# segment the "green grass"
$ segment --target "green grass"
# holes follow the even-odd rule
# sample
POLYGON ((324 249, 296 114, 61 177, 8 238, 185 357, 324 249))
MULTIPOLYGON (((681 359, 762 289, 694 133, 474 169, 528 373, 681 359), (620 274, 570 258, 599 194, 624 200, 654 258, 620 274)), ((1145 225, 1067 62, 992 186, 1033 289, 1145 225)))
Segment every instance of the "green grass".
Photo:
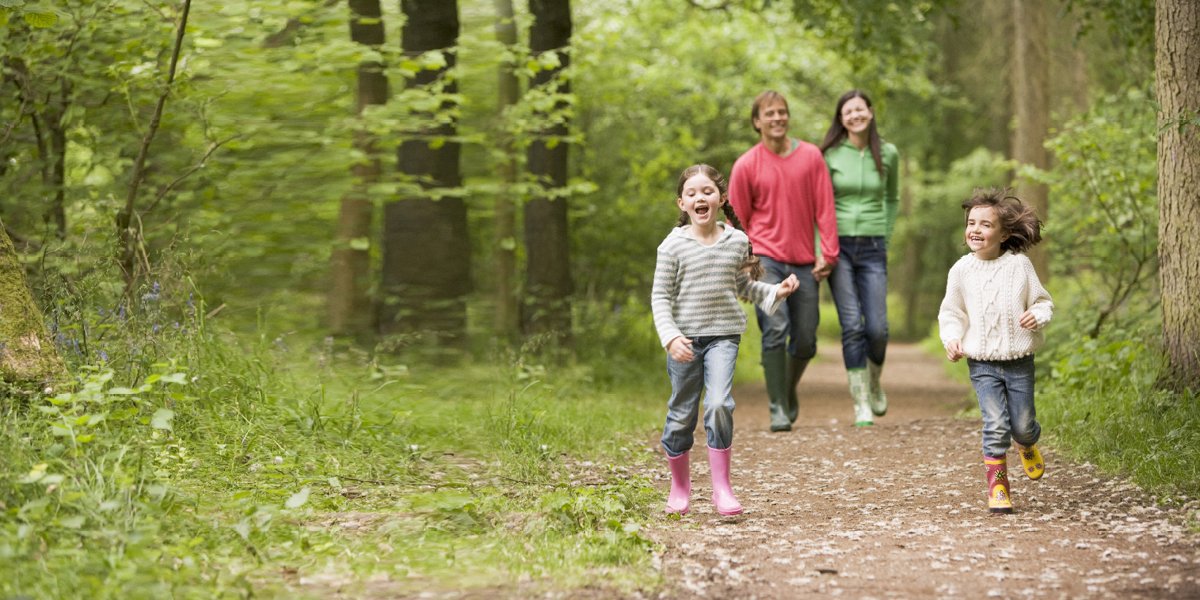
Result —
POLYGON ((1125 474, 1164 501, 1200 497, 1200 397, 1195 389, 1178 392, 1156 387, 1162 364, 1159 353, 1140 339, 1126 338, 1117 340, 1081 340, 1075 350, 1052 360, 1048 374, 1039 381, 1038 400, 1038 417, 1057 447, 1067 450, 1075 459, 1090 462, 1108 471, 1125 474))
POLYGON ((659 495, 651 480, 659 456, 647 450, 660 424, 665 378, 647 368, 628 368, 620 381, 597 384, 591 368, 569 365, 552 368, 523 356, 446 366, 401 362, 320 347, 287 349, 269 336, 239 339, 197 322, 189 332, 158 339, 153 352, 125 353, 120 363, 81 369, 81 385, 51 398, 4 402, 0 420, 0 451, 6 458, 0 480, 0 597, 164 597, 327 596, 332 593, 399 595, 435 590, 654 589, 659 577, 649 564, 651 544, 640 531, 659 495))

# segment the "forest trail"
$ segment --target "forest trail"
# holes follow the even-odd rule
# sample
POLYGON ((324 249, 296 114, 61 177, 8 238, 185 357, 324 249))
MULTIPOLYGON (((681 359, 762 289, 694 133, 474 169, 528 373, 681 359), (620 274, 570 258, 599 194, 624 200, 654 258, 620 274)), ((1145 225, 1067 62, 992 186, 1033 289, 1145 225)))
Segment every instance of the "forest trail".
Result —
MULTIPOLYGON (((769 433, 767 401, 762 383, 736 387, 733 487, 747 512, 737 517, 719 517, 713 509, 702 425, 698 430, 692 464, 693 491, 692 512, 680 520, 664 517, 648 533, 666 549, 658 559, 665 583, 663 598, 1200 598, 1200 535, 1187 533, 1183 511, 1162 508, 1132 484, 1099 475, 1090 464, 1069 464, 1051 448, 1043 448, 1048 467, 1042 480, 1030 481, 1022 474, 1018 457, 1009 453, 1015 515, 988 514, 977 419, 954 418, 969 390, 948 377, 939 361, 911 345, 891 344, 883 380, 890 402, 889 413, 870 428, 855 428, 838 345, 825 343, 800 384, 800 420, 790 433, 769 433)), ((664 460, 661 479, 664 503, 668 484, 664 460)))

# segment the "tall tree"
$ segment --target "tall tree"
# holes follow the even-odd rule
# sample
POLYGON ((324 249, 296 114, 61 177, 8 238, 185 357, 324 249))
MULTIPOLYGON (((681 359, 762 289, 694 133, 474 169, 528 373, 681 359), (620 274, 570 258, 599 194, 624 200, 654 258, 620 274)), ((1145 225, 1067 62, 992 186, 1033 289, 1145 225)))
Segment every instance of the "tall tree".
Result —
POLYGON ((565 191, 568 171, 567 114, 570 85, 564 73, 569 63, 569 45, 572 29, 569 0, 530 0, 530 10, 534 19, 530 34, 530 49, 540 67, 531 83, 530 95, 539 95, 543 108, 537 116, 544 124, 535 136, 527 152, 527 167, 535 182, 533 195, 524 208, 524 231, 527 257, 526 272, 526 303, 523 313, 523 328, 526 334, 550 333, 563 343, 569 343, 571 322, 570 296, 572 285, 569 263, 568 202, 565 191))
POLYGON ((1200 201, 1196 198, 1200 185, 1200 4, 1192 0, 1157 0, 1155 26, 1156 68, 1156 91, 1160 106, 1158 151, 1159 199, 1159 252, 1164 343, 1168 358, 1169 374, 1176 382, 1194 386, 1200 381, 1200 287, 1200 201))
MULTIPOLYGON (((331 282, 328 301, 330 330, 336 334, 359 334, 367 332, 373 321, 368 293, 370 262, 369 243, 373 206, 369 192, 372 186, 380 181, 382 170, 376 137, 364 125, 354 133, 354 147, 363 157, 353 165, 354 188, 342 199, 339 209, 339 217, 331 260, 331 282)), ((381 47, 385 41, 385 32, 379 0, 348 0, 351 13, 350 32, 352 41, 373 49, 381 47)), ((379 60, 363 60, 357 69, 356 111, 360 116, 368 106, 386 104, 388 96, 388 79, 379 60)))
MULTIPOLYGON (((1043 170, 1048 167, 1048 156, 1044 144, 1049 126, 1049 103, 1047 92, 1049 85, 1046 8, 1041 0, 1011 0, 1010 5, 1014 23, 1012 62, 1011 66, 1012 90, 1015 124, 1012 137, 1012 158, 1020 164, 1043 170)), ((1042 219, 1047 219, 1049 208, 1047 186, 1019 177, 1016 194, 1028 204, 1035 208, 1042 219)), ((1047 252, 1044 244, 1033 247, 1029 255, 1044 282, 1049 277, 1047 252)))
POLYGON ((457 86, 453 73, 456 60, 455 48, 460 28, 456 0, 402 0, 401 4, 406 20, 402 30, 402 50, 419 68, 406 87, 430 94, 436 108, 422 117, 427 126, 408 134, 398 151, 399 172, 417 182, 418 189, 385 206, 384 215, 381 333, 427 332, 452 345, 465 341, 466 313, 463 298, 470 289, 470 255, 466 206, 461 196, 460 145, 456 137, 457 86), (442 60, 420 60, 426 53, 437 53, 442 60))
POLYGON ((505 339, 514 339, 521 324, 514 286, 516 279, 516 203, 513 196, 518 173, 518 166, 510 127, 506 123, 505 115, 518 102, 520 90, 519 82, 514 70, 515 49, 517 42, 517 30, 512 0, 493 0, 496 13, 495 30, 497 41, 505 47, 506 59, 501 62, 498 69, 498 107, 501 133, 497 155, 500 161, 500 174, 504 185, 495 198, 495 325, 496 334, 505 339))

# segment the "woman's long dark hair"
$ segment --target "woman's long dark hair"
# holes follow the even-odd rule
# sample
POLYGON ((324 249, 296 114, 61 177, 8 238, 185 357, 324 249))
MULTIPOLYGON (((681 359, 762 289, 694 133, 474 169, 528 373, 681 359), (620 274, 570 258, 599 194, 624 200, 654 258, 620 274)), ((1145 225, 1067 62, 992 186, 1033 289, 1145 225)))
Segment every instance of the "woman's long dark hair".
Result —
MULTIPOLYGON (((840 97, 836 105, 832 122, 820 147, 822 153, 840 143, 848 137, 848 133, 842 121, 841 115, 844 104, 854 98, 862 98, 869 109, 873 111, 872 102, 866 94, 858 90, 850 90, 840 97)), ((873 115, 868 128, 868 144, 878 172, 881 179, 886 179, 886 173, 881 154, 881 139, 876 126, 876 120, 873 115)))

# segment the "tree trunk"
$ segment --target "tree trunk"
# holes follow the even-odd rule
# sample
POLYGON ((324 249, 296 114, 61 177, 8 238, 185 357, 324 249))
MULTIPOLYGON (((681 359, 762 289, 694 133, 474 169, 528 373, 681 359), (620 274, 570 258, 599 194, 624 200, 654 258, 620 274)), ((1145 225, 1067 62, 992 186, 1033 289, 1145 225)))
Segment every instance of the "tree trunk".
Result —
POLYGON ((65 376, 65 368, 53 342, 46 332, 42 314, 34 302, 26 281, 24 270, 13 246, 0 222, 0 380, 17 383, 43 383, 56 381, 65 376))
MULTIPOLYGON (((369 297, 370 259, 369 244, 373 206, 369 193, 370 187, 380 181, 382 170, 375 137, 364 127, 354 135, 354 147, 365 157, 353 166, 354 189, 342 199, 331 262, 331 283, 329 297, 329 324, 331 332, 338 335, 359 335, 369 332, 373 319, 369 297)), ((348 0, 351 12, 350 33, 352 41, 370 47, 380 47, 385 40, 380 0, 348 0)), ((357 69, 356 111, 360 116, 367 106, 386 104, 388 97, 388 81, 381 62, 363 61, 357 69)))
MULTIPOLYGON (((524 226, 527 260, 526 287, 527 299, 523 314, 523 327, 526 334, 552 334, 560 344, 569 345, 571 324, 570 296, 572 287, 569 264, 568 207, 566 195, 562 193, 567 181, 568 144, 565 112, 567 104, 560 100, 552 113, 539 115, 548 124, 538 132, 528 151, 528 169, 536 184, 534 195, 525 207, 524 226)), ((568 49, 572 26, 568 0, 530 0, 530 9, 534 18, 530 38, 530 49, 536 58, 552 52, 557 55, 559 65, 554 68, 539 70, 532 81, 532 86, 549 95, 565 95, 570 93, 569 82, 560 75, 569 63, 568 49)))
MULTIPOLYGON (((506 60, 498 68, 498 110, 501 128, 500 150, 503 156, 500 168, 502 187, 495 200, 495 307, 495 330, 499 338, 510 341, 516 338, 521 324, 514 286, 516 274, 516 204, 512 196, 517 179, 517 164, 513 142, 505 117, 509 109, 517 103, 519 96, 519 82, 514 71, 515 65, 506 60)), ((517 31, 512 0, 493 0, 496 12, 495 31, 498 42, 511 50, 517 43, 517 31)))
MULTIPOLYGON (((1048 130, 1050 108, 1047 93, 1049 85, 1047 43, 1046 9, 1041 0, 1010 0, 1014 23, 1013 50, 1011 71, 1015 122, 1012 145, 1012 158, 1019 163, 1042 169, 1049 167, 1048 154, 1043 146, 1048 130)), ((1046 186, 1018 178, 1016 193, 1023 201, 1034 208, 1041 219, 1047 220, 1049 206, 1046 186)), ((1032 248, 1029 255, 1043 282, 1049 278, 1047 243, 1032 248)))
POLYGON ((1196 198, 1200 185, 1200 4, 1192 0, 1158 0, 1156 4, 1156 91, 1161 110, 1159 119, 1158 161, 1160 218, 1159 229, 1159 251, 1164 344, 1168 359, 1168 377, 1175 383, 1194 387, 1200 384, 1200 300, 1200 201, 1196 198))
MULTIPOLYGON (((468 236, 466 207, 462 198, 438 192, 453 192, 462 186, 459 162, 460 144, 453 139, 457 131, 454 119, 442 119, 440 123, 410 135, 398 150, 399 171, 419 183, 421 191, 387 204, 384 210, 383 272, 382 279, 384 296, 381 309, 380 328, 384 334, 424 332, 449 345, 465 343, 466 325, 465 295, 470 289, 470 248, 468 236)), ((424 88, 443 97, 440 110, 447 111, 453 108, 457 85, 447 74, 454 66, 459 24, 456 0, 401 0, 406 20, 402 32, 402 48, 407 56, 414 57, 435 50, 443 52, 446 60, 442 68, 421 70, 406 84, 411 88, 424 88)), ((435 115, 429 114, 428 121, 436 124, 435 115)))

